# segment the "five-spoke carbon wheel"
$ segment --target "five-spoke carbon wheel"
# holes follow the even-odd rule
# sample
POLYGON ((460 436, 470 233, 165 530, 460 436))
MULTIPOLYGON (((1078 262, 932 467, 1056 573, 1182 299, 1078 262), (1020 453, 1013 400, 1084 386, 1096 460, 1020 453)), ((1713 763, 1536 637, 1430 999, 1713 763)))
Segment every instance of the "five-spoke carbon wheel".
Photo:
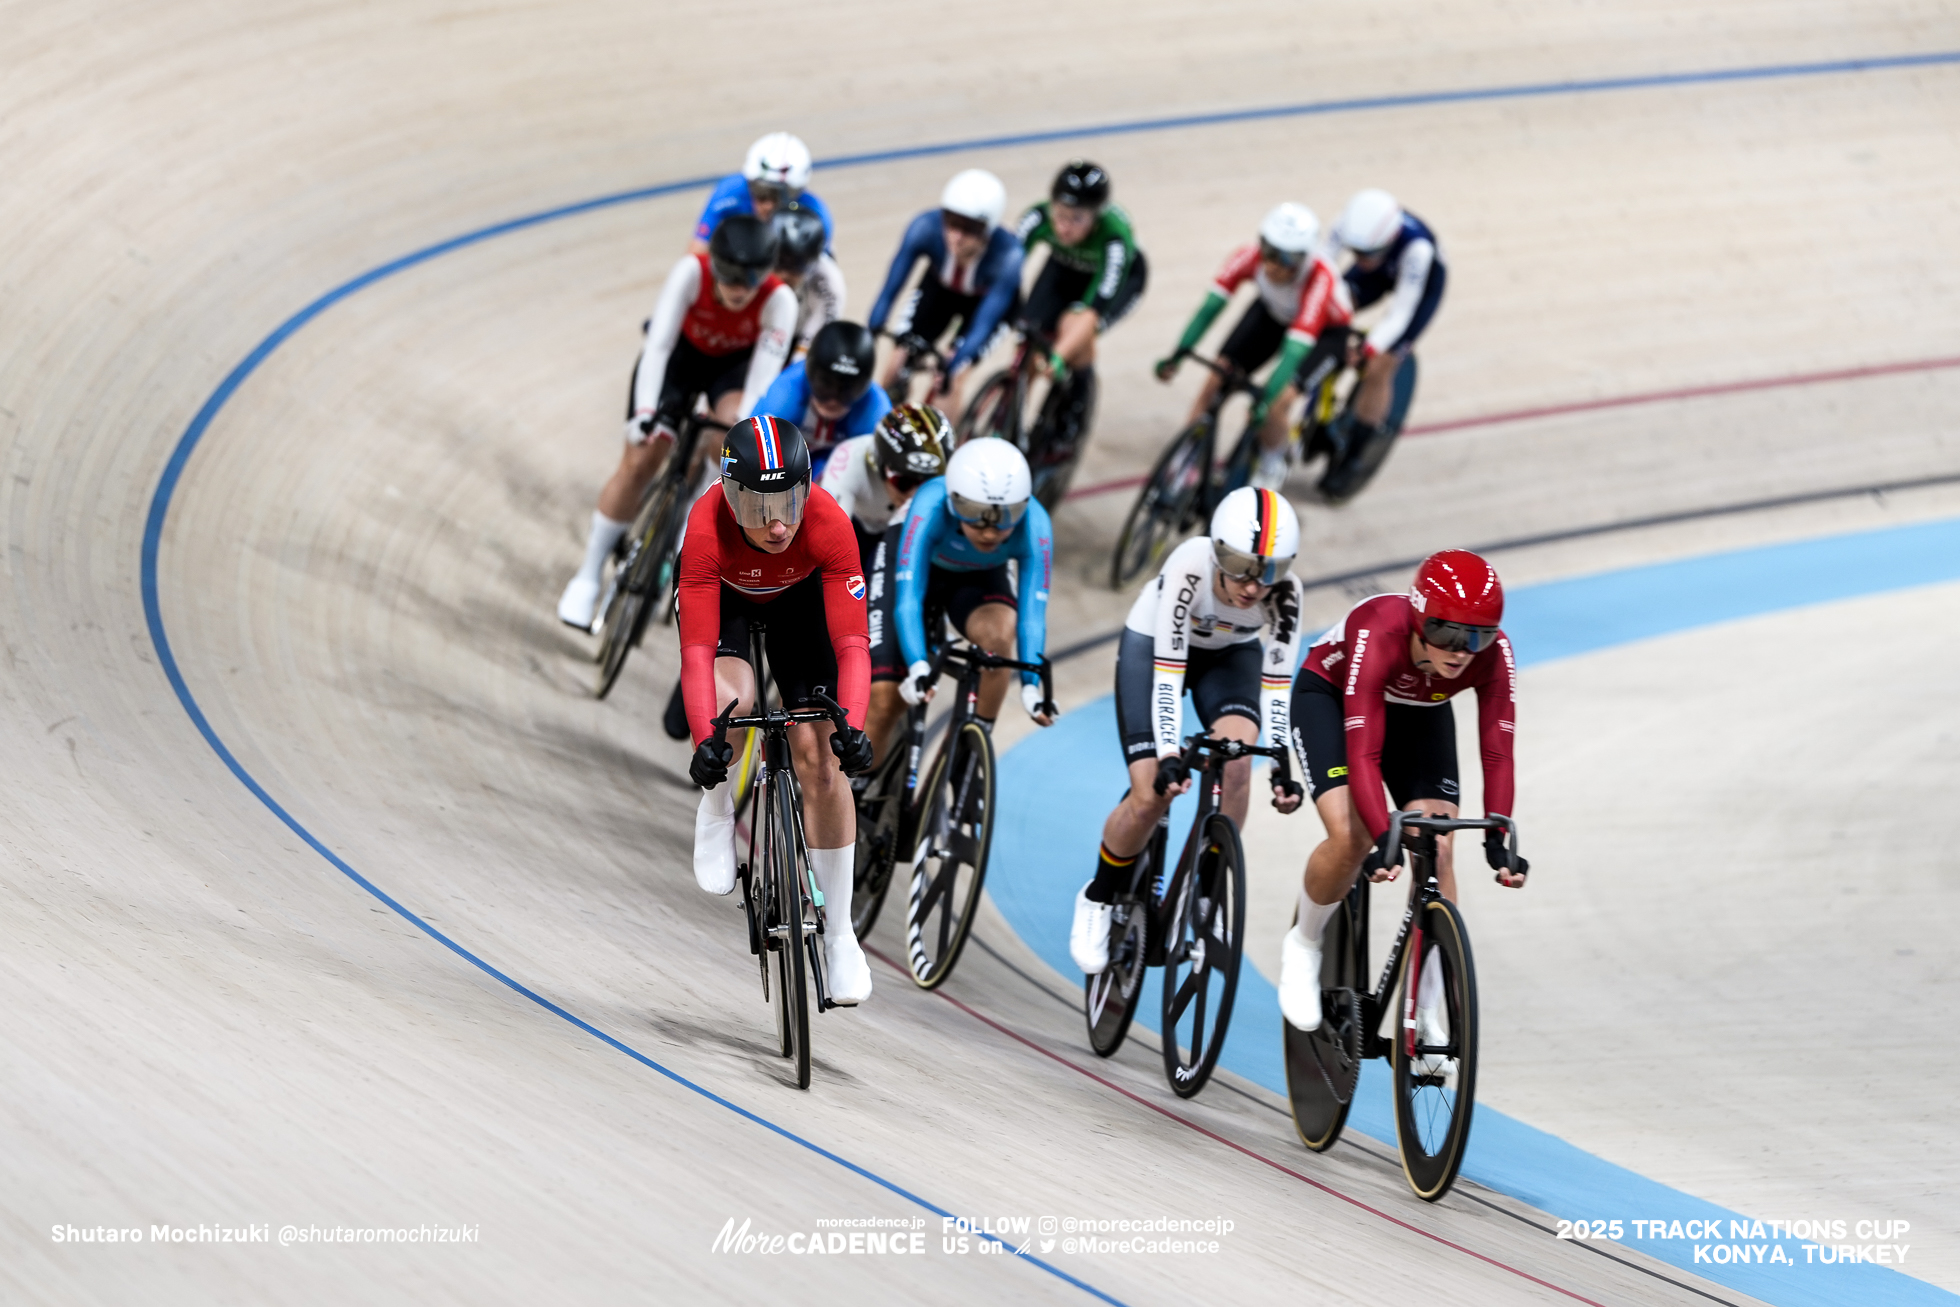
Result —
POLYGON ((1189 875, 1181 876, 1173 891, 1173 908, 1164 954, 1162 996, 1162 1051, 1168 1083, 1180 1097, 1192 1098, 1204 1087, 1217 1063, 1225 1041, 1235 1001, 1242 950, 1245 908, 1244 858, 1236 824, 1221 812, 1207 818, 1202 848, 1189 875))

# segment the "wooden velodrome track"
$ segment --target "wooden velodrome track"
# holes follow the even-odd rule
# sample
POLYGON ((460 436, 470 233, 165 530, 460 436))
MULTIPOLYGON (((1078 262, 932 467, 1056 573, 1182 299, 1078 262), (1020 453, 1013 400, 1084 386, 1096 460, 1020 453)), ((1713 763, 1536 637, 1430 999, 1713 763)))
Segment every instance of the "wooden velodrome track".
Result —
MULTIPOLYGON (((1175 1108, 1147 1047, 1084 1073, 1080 1020, 1024 977, 1068 988, 994 919, 943 999, 884 971, 867 1007, 819 1019, 813 1090, 784 1087, 735 913, 692 887, 684 754, 656 729, 673 653, 638 658, 609 703, 589 700, 584 645, 550 615, 616 441, 618 394, 658 279, 683 246, 700 191, 605 207, 464 246, 362 287, 275 339, 296 312, 409 252, 555 205, 729 171, 753 136, 789 125, 826 158, 1188 114, 1622 78, 1623 88, 1435 101, 958 151, 818 171, 861 311, 903 224, 958 166, 992 166, 1025 201, 1071 151, 1108 165, 1152 259, 1150 294, 1105 345, 1105 403, 1082 485, 1139 472, 1189 397, 1146 380, 1220 256, 1280 197, 1332 211, 1358 185, 1389 185, 1439 229, 1453 268, 1448 301, 1424 346, 1418 425, 1861 368, 1867 375, 1494 422, 1412 437, 1355 506, 1306 512, 1305 575, 1357 574, 1449 544, 1566 535, 1496 556, 1511 585, 1960 513, 1952 483, 1571 537, 1582 528, 1957 472, 1960 67, 1946 61, 1790 74, 1790 65, 1960 51, 1951 4, 999 5, 968 11, 879 5, 231 6, 176 0, 144 6, 7 4, 0 66, 0 432, 7 555, 0 601, 0 1037, 0 1298, 30 1303, 828 1301, 1378 1302, 1425 1283, 1450 1301, 1747 1302, 1743 1292, 1622 1248, 1608 1258, 1545 1233, 1546 1214, 1467 1184, 1434 1208, 1414 1202, 1379 1144, 1306 1155, 1262 1089, 1221 1085, 1175 1108), (940 1214, 1232 1220, 1215 1255, 942 1253, 940 1214), (475 1241, 442 1247, 56 1243, 54 1227, 470 1227, 475 1241), (864 1216, 923 1219, 924 1256, 779 1258, 710 1252, 727 1218, 776 1234, 864 1216), (1783 67, 1786 76, 1651 84, 1656 74, 1783 67)), ((1485 1102, 1612 1162, 1754 1216, 1911 1220, 1912 1275, 1960 1288, 1950 1096, 1956 895, 1942 816, 1955 755, 1948 662, 1960 593, 1950 584, 1725 625, 1526 674, 1521 809, 1541 872, 1522 896, 1465 878, 1485 988, 1485 1102)), ((1064 508, 1052 648, 1109 630, 1129 601, 1094 585, 1126 494, 1064 508)), ((1255 962, 1270 973, 1306 831, 1253 820, 1255 962)), ((1066 707, 1107 691, 1106 649, 1063 665, 1066 707)), ((1361 580, 1316 591, 1317 616, 1334 617, 1361 580)), ((1057 858, 1057 877, 1085 875, 1089 846, 1057 858)), ((1820 1301, 1800 1273, 1772 1301, 1820 1301)))

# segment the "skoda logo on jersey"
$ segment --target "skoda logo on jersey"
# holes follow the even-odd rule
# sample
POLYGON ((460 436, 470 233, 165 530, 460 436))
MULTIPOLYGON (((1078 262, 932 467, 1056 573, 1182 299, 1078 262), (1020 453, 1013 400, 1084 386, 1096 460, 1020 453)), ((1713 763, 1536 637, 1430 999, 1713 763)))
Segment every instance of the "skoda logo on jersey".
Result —
POLYGON ((847 589, 853 599, 860 600, 864 598, 866 589, 864 578, 860 575, 852 575, 847 582, 847 589))

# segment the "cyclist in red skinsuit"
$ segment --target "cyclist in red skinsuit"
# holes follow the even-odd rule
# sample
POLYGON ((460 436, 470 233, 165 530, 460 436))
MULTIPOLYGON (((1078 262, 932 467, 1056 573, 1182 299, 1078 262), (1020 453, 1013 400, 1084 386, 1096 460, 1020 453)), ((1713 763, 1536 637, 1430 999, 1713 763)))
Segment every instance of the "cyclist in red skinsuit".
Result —
MULTIPOLYGON (((1300 1031, 1320 1025, 1321 935, 1327 921, 1363 871, 1373 880, 1394 879, 1397 868, 1383 862, 1390 813, 1382 792, 1387 788, 1398 807, 1453 818, 1459 794, 1452 698, 1467 688, 1477 690, 1486 816, 1510 816, 1515 794, 1512 748, 1515 731, 1516 659, 1500 625, 1503 588, 1488 563, 1468 551, 1450 550, 1424 560, 1410 592, 1366 599, 1310 648, 1294 681, 1290 722, 1309 790, 1328 834, 1308 858, 1296 924, 1283 941, 1279 991, 1282 1013, 1300 1031)), ((1501 831, 1486 832, 1486 858, 1506 887, 1523 887, 1528 863, 1509 864, 1501 831)), ((1436 870, 1440 893, 1454 901, 1456 888, 1451 841, 1439 840, 1436 870)), ((1440 981, 1425 970, 1417 1006, 1417 1022, 1433 1022, 1440 981)))
POLYGON ((760 668, 752 667, 751 624, 763 622, 769 671, 785 708, 811 706, 822 691, 844 709, 847 725, 804 721, 789 728, 788 744, 803 798, 803 826, 811 867, 827 906, 825 941, 832 1001, 845 1005, 860 1003, 871 991, 870 970, 850 925, 855 859, 855 804, 845 773, 869 771, 874 755, 863 725, 870 681, 865 579, 851 517, 827 492, 810 486, 811 457, 796 425, 764 414, 732 426, 722 447, 720 487, 699 497, 691 511, 679 561, 678 612, 684 703, 696 747, 689 775, 704 791, 697 814, 694 860, 697 883, 710 893, 727 894, 735 884, 734 797, 727 782, 733 748, 713 738, 712 720, 734 702, 738 714, 753 713, 760 668))

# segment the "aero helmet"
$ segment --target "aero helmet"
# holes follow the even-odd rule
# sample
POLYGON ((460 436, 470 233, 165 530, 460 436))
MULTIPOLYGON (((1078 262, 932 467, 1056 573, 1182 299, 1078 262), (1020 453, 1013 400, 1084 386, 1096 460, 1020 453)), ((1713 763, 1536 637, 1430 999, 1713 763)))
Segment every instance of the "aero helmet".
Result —
POLYGON ((737 522, 746 528, 765 529, 772 520, 794 525, 800 522, 810 488, 811 460, 803 435, 794 423, 770 416, 756 416, 741 421, 727 431, 722 456, 721 488, 737 522))
POLYGON ((1411 606, 1421 620, 1422 639, 1432 646, 1446 650, 1479 652, 1491 644, 1498 632, 1504 606, 1502 586, 1494 570, 1483 558, 1466 550, 1446 550, 1432 555, 1419 566, 1409 596, 1411 606))
POLYGON ((1271 586, 1290 570, 1299 548, 1299 527, 1296 513, 1289 503, 1275 491, 1243 486, 1227 495, 1212 515, 1210 530, 1215 560, 1221 572, 1232 577, 1271 586))
POLYGON ((777 257, 778 241, 776 227, 750 214, 729 214, 721 219, 709 241, 709 256, 714 279, 724 284, 755 287, 772 271, 777 257))
POLYGON ((742 176, 753 185, 759 184, 776 190, 782 200, 792 199, 807 186, 812 168, 811 155, 806 145, 798 137, 786 132, 776 132, 762 137, 752 144, 745 158, 742 176))
POLYGON ((953 433, 949 422, 939 410, 926 406, 907 405, 894 408, 881 419, 873 434, 874 463, 881 475, 898 483, 901 489, 909 489, 944 473, 946 466, 946 448, 953 443, 953 433))
POLYGON ((806 372, 813 397, 829 403, 854 404, 866 394, 871 384, 875 358, 875 338, 868 328, 858 323, 834 321, 820 328, 814 336, 805 362, 806 372))
POLYGON ((979 224, 984 232, 991 232, 1000 222, 1006 206, 1006 190, 1001 180, 990 171, 970 169, 957 174, 947 183, 941 198, 941 212, 955 219, 965 219, 967 224, 979 224))
POLYGON ((826 234, 821 217, 812 210, 792 205, 775 213, 772 219, 778 238, 778 248, 775 265, 777 269, 794 275, 804 273, 822 253, 826 242, 826 234))
POLYGON ((948 461, 946 469, 947 510, 956 518, 969 525, 1013 529, 1025 515, 1031 491, 1031 474, 1025 458, 1015 444, 997 437, 985 437, 964 442, 948 461))
POLYGON ((1371 254, 1386 249, 1395 238, 1402 224, 1403 210, 1388 192, 1378 189, 1365 189, 1355 194, 1349 201, 1334 227, 1334 237, 1341 245, 1360 254, 1371 254))
POLYGON ((1285 201, 1273 208, 1260 223, 1259 234, 1262 256, 1295 268, 1306 260, 1319 238, 1319 223, 1315 214, 1305 206, 1285 201))

